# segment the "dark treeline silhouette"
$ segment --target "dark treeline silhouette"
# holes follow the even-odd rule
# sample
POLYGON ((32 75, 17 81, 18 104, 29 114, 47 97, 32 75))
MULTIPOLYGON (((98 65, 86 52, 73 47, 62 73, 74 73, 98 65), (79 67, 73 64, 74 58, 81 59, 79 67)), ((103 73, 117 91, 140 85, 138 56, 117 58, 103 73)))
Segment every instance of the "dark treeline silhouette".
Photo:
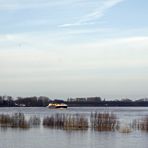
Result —
POLYGON ((10 107, 15 106, 15 103, 12 97, 10 96, 0 96, 0 107, 10 107))
POLYGON ((111 107, 137 107, 139 106, 148 107, 148 101, 134 101, 130 102, 116 101, 109 101, 93 102, 89 101, 91 102, 79 102, 75 101, 73 102, 65 102, 67 103, 69 107, 92 107, 90 106, 95 107, 108 107, 106 106, 111 107))
POLYGON ((0 107, 44 107, 48 105, 51 101, 48 97, 41 96, 39 97, 34 96, 32 97, 17 97, 15 100, 13 97, 9 96, 0 96, 0 107))
POLYGON ((23 97, 18 97, 16 101, 15 99, 15 105, 18 106, 34 107, 44 107, 48 105, 50 101, 51 100, 47 97, 42 97, 44 96, 39 97, 33 96, 35 97, 29 97, 21 98, 23 97))
POLYGON ((18 97, 14 99, 13 97, 9 96, 0 96, 0 107, 44 107, 48 106, 49 103, 65 103, 70 107, 108 107, 106 106, 115 107, 137 107, 139 106, 148 107, 148 100, 147 98, 135 100, 135 101, 128 99, 114 100, 108 101, 104 99, 103 101, 100 97, 78 98, 68 98, 67 101, 61 100, 63 99, 58 99, 52 100, 47 97, 43 96, 37 97, 36 96, 30 97, 18 97))

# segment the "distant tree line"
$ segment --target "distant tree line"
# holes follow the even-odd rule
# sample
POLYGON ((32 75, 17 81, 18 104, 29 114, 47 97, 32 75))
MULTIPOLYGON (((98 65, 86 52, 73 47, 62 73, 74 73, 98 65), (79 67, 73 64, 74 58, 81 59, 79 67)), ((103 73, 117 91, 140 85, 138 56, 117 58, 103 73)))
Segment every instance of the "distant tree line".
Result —
POLYGON ((10 96, 0 96, 0 107, 9 107, 14 106, 15 103, 14 102, 13 98, 10 96))
POLYGON ((110 101, 103 99, 103 100, 99 97, 88 97, 90 98, 85 98, 81 99, 83 98, 68 99, 67 102, 68 106, 75 107, 73 106, 84 107, 82 106, 87 107, 85 106, 92 107, 90 106, 95 107, 108 107, 106 106, 111 107, 131 107, 129 106, 137 107, 139 106, 148 107, 148 98, 141 99, 135 100, 134 101, 130 99, 127 98, 119 100, 108 100, 110 101))
POLYGON ((43 107, 48 105, 51 101, 48 97, 41 96, 39 97, 34 96, 32 97, 17 97, 15 100, 13 97, 9 96, 0 96, 0 107, 43 107))
POLYGON ((48 106, 49 103, 65 103, 70 107, 89 107, 93 106, 107 107, 107 106, 120 107, 137 106, 143 106, 148 107, 148 98, 140 99, 134 101, 130 99, 126 98, 127 99, 116 100, 112 100, 108 101, 104 99, 102 101, 101 97, 97 97, 79 98, 68 98, 67 101, 61 100, 63 99, 58 99, 52 100, 45 96, 35 97, 37 96, 29 97, 18 97, 14 99, 12 96, 0 96, 0 107, 44 107, 48 106))

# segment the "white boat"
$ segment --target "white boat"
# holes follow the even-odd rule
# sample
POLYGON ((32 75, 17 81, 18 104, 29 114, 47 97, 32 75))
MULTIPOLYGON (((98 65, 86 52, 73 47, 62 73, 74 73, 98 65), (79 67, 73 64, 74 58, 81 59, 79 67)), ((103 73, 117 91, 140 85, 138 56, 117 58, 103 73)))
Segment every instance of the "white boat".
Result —
POLYGON ((61 103, 48 103, 50 104, 46 107, 53 109, 63 108, 67 108, 69 106, 67 104, 61 103))

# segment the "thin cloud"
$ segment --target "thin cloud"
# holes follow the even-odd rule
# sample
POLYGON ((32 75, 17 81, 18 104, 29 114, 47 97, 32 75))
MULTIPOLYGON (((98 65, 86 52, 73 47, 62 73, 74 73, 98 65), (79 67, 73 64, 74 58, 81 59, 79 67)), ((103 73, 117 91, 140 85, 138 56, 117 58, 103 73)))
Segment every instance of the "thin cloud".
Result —
POLYGON ((58 26, 61 27, 71 27, 76 26, 87 25, 94 24, 97 19, 99 19, 104 16, 107 10, 122 2, 124 0, 107 0, 105 1, 94 10, 88 14, 84 16, 76 22, 72 23, 68 23, 60 25, 58 26))
POLYGON ((68 27, 77 26, 81 26, 82 24, 85 25, 91 25, 95 23, 96 22, 79 22, 81 21, 74 23, 69 23, 61 25, 58 26, 61 27, 68 27))

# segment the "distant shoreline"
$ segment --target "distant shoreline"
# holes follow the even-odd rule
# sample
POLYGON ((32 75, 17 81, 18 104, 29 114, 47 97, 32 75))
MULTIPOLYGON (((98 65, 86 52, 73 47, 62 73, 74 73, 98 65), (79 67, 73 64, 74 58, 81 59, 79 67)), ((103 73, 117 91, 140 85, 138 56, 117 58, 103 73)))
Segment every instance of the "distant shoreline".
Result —
POLYGON ((0 96, 0 107, 44 107, 48 106, 49 103, 64 103, 68 105, 68 107, 148 107, 148 100, 147 98, 143 99, 135 100, 135 101, 128 99, 117 100, 113 100, 109 101, 104 99, 103 101, 100 97, 78 98, 74 99, 71 98, 66 101, 60 99, 52 100, 47 97, 43 96, 37 97, 36 96, 32 97, 24 97, 26 98, 19 97, 16 99, 14 99, 10 96, 0 96))
POLYGON ((65 102, 67 103, 69 107, 148 107, 148 102, 128 102, 114 101, 103 101, 99 102, 80 102, 82 103, 78 102, 74 102, 76 103, 70 102, 65 102))

